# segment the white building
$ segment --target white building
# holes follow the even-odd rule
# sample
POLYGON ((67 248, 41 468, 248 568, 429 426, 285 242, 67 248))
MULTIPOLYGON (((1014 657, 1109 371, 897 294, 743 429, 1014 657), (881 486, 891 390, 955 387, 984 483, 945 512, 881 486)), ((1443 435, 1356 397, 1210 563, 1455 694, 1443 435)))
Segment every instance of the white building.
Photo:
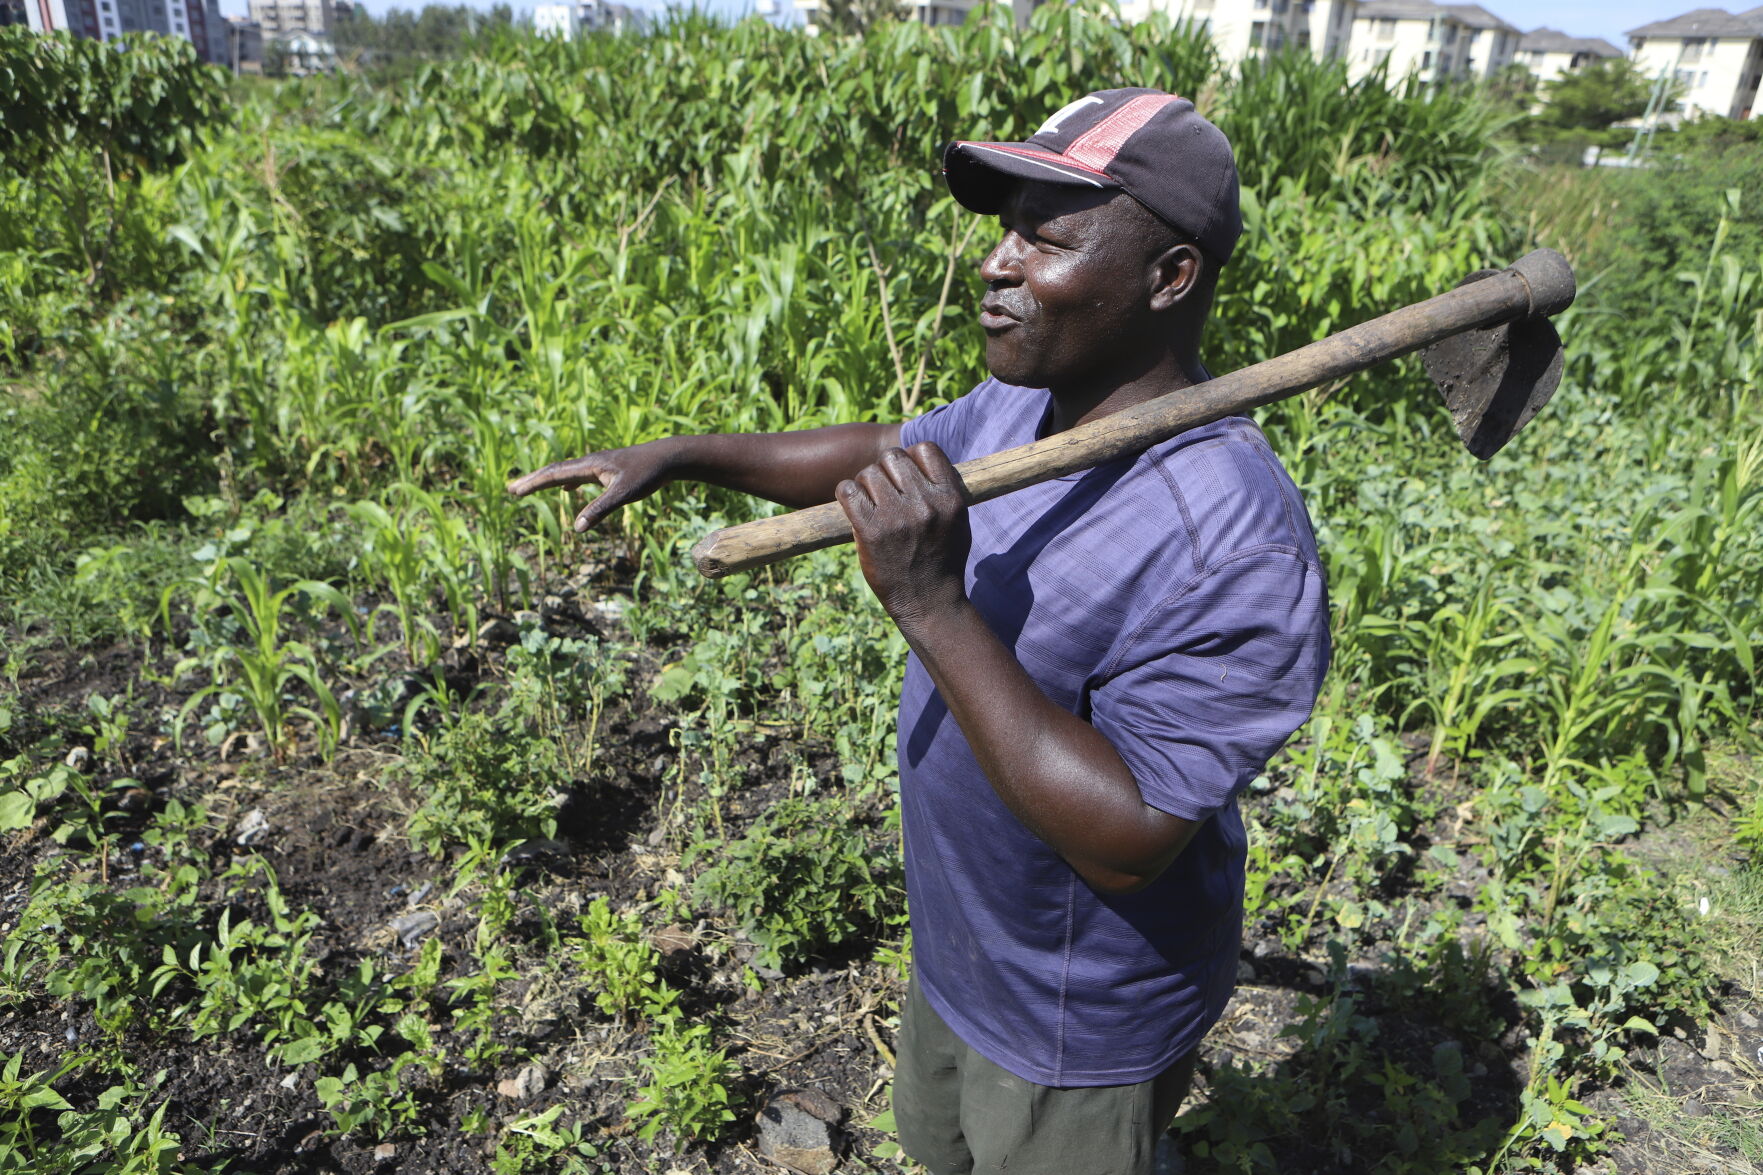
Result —
POLYGON ((1566 73, 1575 72, 1599 60, 1624 56, 1621 50, 1603 39, 1574 37, 1555 29, 1539 28, 1522 34, 1514 60, 1533 76, 1540 87, 1558 79, 1566 73))
POLYGON ((1307 47, 1312 39, 1310 5, 1301 0, 1122 0, 1121 15, 1129 21, 1142 21, 1155 12, 1163 12, 1172 20, 1189 20, 1208 30, 1224 62, 1231 63, 1289 46, 1307 47))
POLYGON ((1763 76, 1763 6, 1734 15, 1720 9, 1704 8, 1628 31, 1631 57, 1640 73, 1651 80, 1665 74, 1682 87, 1677 109, 1690 117, 1709 114, 1738 119, 1757 118, 1757 96, 1763 76))
POLYGON ((334 0, 248 0, 249 19, 258 23, 264 36, 271 40, 302 32, 323 36, 328 35, 335 24, 338 6, 334 0))
POLYGON ((1442 19, 1441 6, 1426 0, 1373 0, 1359 5, 1353 21, 1348 48, 1349 76, 1356 81, 1382 65, 1393 84, 1413 73, 1426 82, 1451 73, 1460 48, 1457 40, 1462 28, 1455 20, 1442 19))
POLYGON ((532 9, 533 28, 538 35, 566 40, 572 40, 578 29, 578 20, 576 6, 569 4, 541 4, 532 9))
POLYGON ((605 31, 610 32, 639 31, 646 27, 647 17, 642 10, 606 0, 579 0, 575 3, 539 5, 533 9, 533 28, 541 35, 568 40, 585 31, 605 31))
POLYGON ((1312 0, 1304 5, 1309 14, 1309 27, 1307 31, 1307 43, 1312 52, 1319 57, 1347 57, 1353 24, 1360 6, 1359 0, 1312 0))
POLYGON ((1519 29, 1476 4, 1451 4, 1443 6, 1462 26, 1464 42, 1459 68, 1460 75, 1475 78, 1489 78, 1512 62, 1521 36, 1519 29))
POLYGON ((64 31, 92 39, 110 40, 132 32, 149 32, 178 37, 192 43, 200 60, 216 63, 227 62, 227 31, 216 0, 27 0, 25 7, 26 22, 35 32, 64 31))
POLYGON ((1439 4, 1429 0, 1374 0, 1357 5, 1347 50, 1350 77, 1357 80, 1383 64, 1393 85, 1412 74, 1424 82, 1490 76, 1512 60, 1520 34, 1516 28, 1475 4, 1439 4))

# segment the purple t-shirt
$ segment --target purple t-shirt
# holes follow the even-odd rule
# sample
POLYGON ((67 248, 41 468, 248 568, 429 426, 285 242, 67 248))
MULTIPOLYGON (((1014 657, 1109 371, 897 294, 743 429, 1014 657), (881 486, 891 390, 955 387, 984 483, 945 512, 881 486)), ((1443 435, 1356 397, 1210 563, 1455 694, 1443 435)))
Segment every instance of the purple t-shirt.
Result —
MULTIPOLYGON (((1219 1017, 1235 984, 1246 842, 1235 798, 1310 713, 1329 658, 1325 581, 1303 500, 1254 423, 1230 417, 1172 439, 1139 456, 1045 483, 972 507, 967 589, 976 608, 1048 697, 1103 732, 1130 768, 1147 804, 1181 817, 1205 821, 1183 853, 1145 890, 1121 897, 1099 894, 1004 807, 917 657, 908 659, 898 738, 905 855, 916 973, 928 1001, 967 1044, 1022 1079, 1053 1087, 1129 1084, 1152 1078, 1193 1046, 1219 1017)), ((904 424, 902 445, 933 440, 957 463, 1042 437, 1052 414, 1050 394, 988 380, 960 399, 904 424)))

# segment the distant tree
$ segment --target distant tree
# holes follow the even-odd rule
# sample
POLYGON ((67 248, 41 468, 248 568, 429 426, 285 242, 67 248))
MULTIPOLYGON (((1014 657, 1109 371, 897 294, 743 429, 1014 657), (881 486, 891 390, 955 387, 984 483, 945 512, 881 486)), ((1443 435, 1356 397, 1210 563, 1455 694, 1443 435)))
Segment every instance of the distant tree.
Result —
POLYGON ((357 4, 347 16, 340 16, 332 28, 332 40, 342 57, 358 67, 370 67, 380 73, 406 73, 418 68, 423 61, 453 56, 463 52, 473 39, 495 28, 512 26, 515 17, 511 6, 501 2, 485 12, 463 5, 430 4, 416 11, 394 7, 378 19, 357 4))
POLYGON ((1565 131, 1602 131, 1619 121, 1640 117, 1648 106, 1652 85, 1627 58, 1604 58, 1579 70, 1566 73, 1544 87, 1545 109, 1537 116, 1540 124, 1565 131))
POLYGON ((1516 113, 1527 113, 1537 99, 1538 79, 1525 65, 1514 62, 1503 67, 1487 80, 1486 94, 1499 108, 1516 113))

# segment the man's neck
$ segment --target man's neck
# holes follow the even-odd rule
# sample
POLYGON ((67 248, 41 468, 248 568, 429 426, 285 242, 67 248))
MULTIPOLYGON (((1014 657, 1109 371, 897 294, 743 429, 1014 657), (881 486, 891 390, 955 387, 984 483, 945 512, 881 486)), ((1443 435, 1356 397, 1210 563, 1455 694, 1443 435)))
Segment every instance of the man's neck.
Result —
POLYGON ((1177 392, 1211 378, 1194 351, 1179 355, 1168 352, 1147 368, 1122 374, 1117 372, 1089 381, 1049 388, 1055 405, 1048 435, 1098 419, 1162 395, 1177 392))

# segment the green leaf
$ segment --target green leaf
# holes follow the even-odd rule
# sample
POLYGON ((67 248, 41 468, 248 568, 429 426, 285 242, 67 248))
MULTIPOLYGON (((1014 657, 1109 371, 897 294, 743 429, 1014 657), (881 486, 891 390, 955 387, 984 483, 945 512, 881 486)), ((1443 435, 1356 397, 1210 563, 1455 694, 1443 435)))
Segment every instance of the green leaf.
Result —
POLYGON ((32 824, 35 814, 35 803, 23 791, 12 790, 0 795, 0 831, 12 831, 27 828, 32 824))

